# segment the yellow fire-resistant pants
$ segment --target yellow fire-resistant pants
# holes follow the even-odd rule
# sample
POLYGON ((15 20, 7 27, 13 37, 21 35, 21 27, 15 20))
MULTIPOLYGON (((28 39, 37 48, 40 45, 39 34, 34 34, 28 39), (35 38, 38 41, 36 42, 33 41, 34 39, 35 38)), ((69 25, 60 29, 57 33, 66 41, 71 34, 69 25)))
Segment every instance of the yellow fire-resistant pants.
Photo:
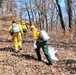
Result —
POLYGON ((20 32, 16 33, 14 33, 13 36, 14 50, 16 52, 20 51, 19 50, 19 47, 22 47, 22 37, 20 32))

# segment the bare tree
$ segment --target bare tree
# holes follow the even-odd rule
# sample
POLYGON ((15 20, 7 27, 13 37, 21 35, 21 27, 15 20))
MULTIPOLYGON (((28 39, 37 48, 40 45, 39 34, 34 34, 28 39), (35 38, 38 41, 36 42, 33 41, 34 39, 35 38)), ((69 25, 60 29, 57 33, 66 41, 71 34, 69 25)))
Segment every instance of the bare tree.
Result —
POLYGON ((30 25, 32 24, 31 21, 30 12, 28 8, 29 8, 27 3, 25 1, 26 9, 26 10, 28 14, 30 25))
POLYGON ((59 13, 60 20, 62 27, 62 28, 65 32, 65 25, 62 14, 61 8, 58 0, 56 0, 57 5, 58 9, 58 13, 59 13))
POLYGON ((41 14, 40 7, 42 3, 42 1, 40 0, 33 0, 33 2, 35 6, 36 10, 37 9, 39 20, 40 29, 42 29, 41 22, 42 18, 41 20, 41 14))
POLYGON ((68 10, 67 8, 68 13, 67 11, 68 15, 69 22, 69 26, 70 30, 72 26, 71 27, 72 23, 72 0, 66 0, 67 2, 67 6, 68 10))
MULTIPOLYGON (((65 21, 63 17, 64 17, 62 14, 62 10, 63 10, 60 5, 59 0, 27 0, 29 1, 25 0, 19 0, 17 1, 21 1, 24 3, 20 6, 22 6, 21 9, 22 14, 21 12, 22 16, 24 13, 22 12, 26 12, 25 15, 26 13, 25 19, 27 15, 31 26, 32 22, 33 23, 37 25, 40 29, 45 29, 45 27, 47 32, 49 27, 47 26, 50 26, 52 30, 52 25, 55 24, 57 24, 55 26, 57 30, 57 28, 61 23, 61 27, 65 32, 65 21)), ((69 15, 68 14, 69 18, 68 16, 69 20, 69 28, 71 28, 70 20, 72 20, 72 16, 73 18, 72 13, 68 13, 68 10, 67 12, 69 15)), ((74 14, 75 13, 74 9, 75 11, 75 7, 73 5, 73 9, 68 7, 68 6, 67 4, 68 9, 72 10, 73 12, 74 10, 74 14)), ((67 2, 69 0, 65 1, 67 2)), ((74 1, 76 0, 72 0, 74 1)))

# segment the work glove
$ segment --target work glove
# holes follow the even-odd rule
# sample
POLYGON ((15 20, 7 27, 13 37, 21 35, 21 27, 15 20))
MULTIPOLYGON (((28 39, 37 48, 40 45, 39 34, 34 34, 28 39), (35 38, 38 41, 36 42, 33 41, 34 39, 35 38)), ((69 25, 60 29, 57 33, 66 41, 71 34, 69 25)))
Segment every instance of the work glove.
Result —
POLYGON ((33 44, 34 48, 35 50, 37 48, 36 41, 35 39, 33 44))

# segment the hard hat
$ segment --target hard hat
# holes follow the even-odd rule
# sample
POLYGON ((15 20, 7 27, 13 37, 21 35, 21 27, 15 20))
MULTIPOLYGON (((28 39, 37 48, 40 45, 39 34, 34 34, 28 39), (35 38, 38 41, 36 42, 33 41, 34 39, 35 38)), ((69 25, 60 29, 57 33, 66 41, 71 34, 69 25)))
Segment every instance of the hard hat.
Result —
POLYGON ((33 24, 31 27, 31 29, 36 28, 33 24))

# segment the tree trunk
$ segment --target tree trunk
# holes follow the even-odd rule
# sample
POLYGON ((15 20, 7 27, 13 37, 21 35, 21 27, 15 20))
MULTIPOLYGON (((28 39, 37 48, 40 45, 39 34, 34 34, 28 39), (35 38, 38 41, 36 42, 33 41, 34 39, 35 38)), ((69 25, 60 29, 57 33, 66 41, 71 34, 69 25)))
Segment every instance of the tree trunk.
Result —
POLYGON ((71 27, 72 23, 72 7, 71 9, 72 0, 67 0, 68 14, 69 24, 69 26, 70 30, 72 26, 71 27))
POLYGON ((63 19, 61 8, 58 2, 58 0, 56 0, 56 1, 58 8, 59 13, 58 11, 60 19, 60 20, 62 27, 62 28, 65 32, 65 25, 63 19))
POLYGON ((32 25, 31 20, 30 13, 28 9, 26 8, 28 14, 30 25, 31 26, 32 25))

